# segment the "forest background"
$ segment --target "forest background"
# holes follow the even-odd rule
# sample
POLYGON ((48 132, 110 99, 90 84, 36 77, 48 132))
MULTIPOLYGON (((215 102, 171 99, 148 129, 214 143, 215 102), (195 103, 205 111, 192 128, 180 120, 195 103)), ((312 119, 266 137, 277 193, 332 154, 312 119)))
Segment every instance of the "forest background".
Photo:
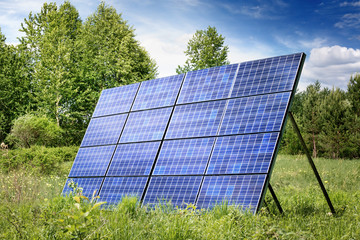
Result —
MULTIPOLYGON (((20 28, 24 35, 17 46, 5 44, 5 35, 0 34, 0 142, 11 148, 28 148, 34 145, 52 146, 79 146, 102 89, 125 85, 155 78, 157 74, 157 67, 155 62, 135 38, 134 28, 130 26, 114 8, 101 3, 96 11, 84 21, 80 19, 78 11, 67 1, 60 6, 45 3, 39 13, 30 13, 20 28)), ((309 85, 305 90, 296 94, 292 108, 293 113, 304 137, 314 157, 324 156, 330 158, 360 158, 360 75, 355 73, 349 79, 347 90, 322 88, 319 82, 309 85)), ((207 29, 196 31, 185 52, 188 58, 184 65, 177 68, 178 73, 230 63, 227 59, 228 47, 224 45, 224 38, 212 26, 207 29), (217 43, 213 49, 205 48, 213 43, 217 43), (203 54, 194 57, 194 49, 203 54), (216 58, 220 61, 209 61, 216 58)), ((281 151, 288 154, 300 154, 302 150, 296 135, 288 125, 282 140, 281 151)))

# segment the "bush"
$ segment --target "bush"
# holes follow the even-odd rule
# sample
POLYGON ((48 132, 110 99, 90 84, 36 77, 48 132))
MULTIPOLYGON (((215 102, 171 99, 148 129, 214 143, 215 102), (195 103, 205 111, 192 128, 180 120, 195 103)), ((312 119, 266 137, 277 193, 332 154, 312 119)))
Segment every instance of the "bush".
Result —
POLYGON ((7 138, 7 141, 19 147, 23 147, 28 148, 34 145, 53 146, 58 145, 61 141, 62 130, 56 123, 45 116, 39 116, 32 114, 27 114, 20 117, 15 120, 12 128, 10 133, 7 138))
POLYGON ((42 146, 33 146, 29 148, 9 150, 0 150, 0 167, 2 171, 6 173, 19 168, 29 169, 31 171, 36 173, 53 174, 59 175, 62 174, 68 174, 68 172, 63 172, 61 167, 61 163, 73 161, 77 153, 78 147, 74 146, 70 147, 65 147, 49 148, 42 146))

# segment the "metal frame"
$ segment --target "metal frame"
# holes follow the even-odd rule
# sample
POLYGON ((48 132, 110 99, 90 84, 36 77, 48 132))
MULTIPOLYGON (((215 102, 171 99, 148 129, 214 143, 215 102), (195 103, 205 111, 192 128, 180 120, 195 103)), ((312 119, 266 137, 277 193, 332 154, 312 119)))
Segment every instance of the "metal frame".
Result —
MULTIPOLYGON (((330 209, 332 214, 336 214, 336 212, 334 208, 327 192, 325 188, 312 158, 303 138, 298 127, 291 111, 290 112, 289 110, 288 115, 295 131, 299 139, 307 157, 309 164, 310 164, 313 171, 319 184, 325 198, 330 209)), ((273 198, 281 214, 282 213, 283 213, 280 203, 277 198, 273 189, 269 182, 268 187, 273 198)))

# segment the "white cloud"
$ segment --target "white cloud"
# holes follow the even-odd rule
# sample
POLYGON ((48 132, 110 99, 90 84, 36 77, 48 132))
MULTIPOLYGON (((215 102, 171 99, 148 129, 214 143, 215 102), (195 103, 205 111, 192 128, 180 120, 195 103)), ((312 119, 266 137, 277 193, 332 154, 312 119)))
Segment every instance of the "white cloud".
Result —
POLYGON ((340 3, 340 6, 344 7, 347 6, 360 7, 360 1, 350 2, 344 1, 346 2, 340 3))
POLYGON ((340 21, 335 24, 335 27, 342 28, 360 28, 360 14, 358 13, 349 13, 342 16, 341 21, 340 21))
POLYGON ((360 49, 356 49, 343 47, 337 45, 325 47, 312 49, 303 70, 301 85, 299 86, 300 90, 304 90, 305 86, 312 83, 316 80, 320 81, 324 87, 339 87, 343 89, 346 89, 350 76, 360 71, 360 49))

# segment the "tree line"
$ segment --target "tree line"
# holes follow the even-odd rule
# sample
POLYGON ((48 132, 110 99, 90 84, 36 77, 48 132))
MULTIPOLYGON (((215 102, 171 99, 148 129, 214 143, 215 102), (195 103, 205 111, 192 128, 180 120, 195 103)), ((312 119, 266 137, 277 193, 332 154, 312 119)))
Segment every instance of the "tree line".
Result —
MULTIPOLYGON (((5 36, 0 32, 0 142, 5 142, 11 146, 28 147, 35 145, 57 146, 66 145, 78 145, 82 138, 102 89, 124 85, 155 78, 157 74, 157 67, 154 61, 135 38, 134 30, 113 7, 100 3, 96 11, 83 22, 76 8, 66 1, 58 7, 55 3, 45 3, 39 13, 30 13, 21 26, 20 30, 24 35, 17 46, 5 45, 5 36)), ((296 94, 293 102, 292 111, 313 156, 317 157, 321 156, 333 158, 360 158, 360 75, 356 74, 350 78, 347 90, 322 88, 319 82, 309 85, 306 90, 296 94)), ((212 26, 204 30, 198 30, 189 41, 185 53, 187 60, 183 66, 178 66, 176 70, 178 74, 201 69, 229 64, 228 56, 229 48, 224 43, 225 38, 212 26)), ((281 147, 282 152, 292 154, 304 153, 294 131, 288 122, 283 137, 281 147)))
MULTIPOLYGON (((360 74, 351 75, 346 91, 338 88, 321 88, 321 84, 318 81, 308 86, 305 91, 300 92, 295 95, 294 101, 292 107, 292 111, 303 136, 313 157, 344 158, 360 158, 360 74)), ((304 153, 296 134, 292 128, 291 123, 288 122, 282 142, 282 149, 285 153, 294 154, 304 153)))
POLYGON ((57 127, 63 131, 62 137, 64 145, 78 144, 82 137, 102 89, 123 85, 154 78, 157 74, 157 68, 154 61, 135 39, 134 30, 113 7, 100 3, 96 12, 91 15, 84 21, 80 19, 78 11, 68 2, 64 2, 60 7, 53 3, 45 3, 39 13, 30 13, 21 25, 20 31, 24 33, 23 37, 19 38, 20 43, 16 46, 5 45, 5 36, 0 32, 0 142, 4 141, 10 131, 14 120, 26 114, 32 115, 24 119, 28 122, 32 120, 41 125, 47 125, 40 119, 46 117, 49 121, 53 121, 56 126, 51 125, 53 130, 57 127))

